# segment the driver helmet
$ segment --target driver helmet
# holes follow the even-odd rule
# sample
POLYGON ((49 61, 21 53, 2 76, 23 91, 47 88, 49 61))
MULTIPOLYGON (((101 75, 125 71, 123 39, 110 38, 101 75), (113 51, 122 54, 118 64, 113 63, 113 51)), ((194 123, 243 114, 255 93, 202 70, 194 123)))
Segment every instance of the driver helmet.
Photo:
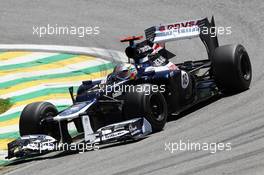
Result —
POLYGON ((136 79, 137 74, 137 70, 135 66, 133 64, 127 63, 120 63, 122 64, 118 64, 114 69, 113 73, 118 80, 129 80, 129 79, 131 80, 136 79))

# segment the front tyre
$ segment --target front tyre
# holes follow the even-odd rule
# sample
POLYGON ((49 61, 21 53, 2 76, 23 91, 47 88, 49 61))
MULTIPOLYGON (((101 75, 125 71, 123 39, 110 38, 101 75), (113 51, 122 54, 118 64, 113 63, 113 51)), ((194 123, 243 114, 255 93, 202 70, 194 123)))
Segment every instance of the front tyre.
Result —
POLYGON ((20 117, 19 124, 19 131, 21 136, 35 134, 42 134, 49 135, 53 137, 58 140, 60 140, 59 128, 57 123, 41 124, 42 119, 49 117, 54 117, 56 116, 58 112, 55 106, 52 104, 48 102, 33 102, 35 103, 28 104, 23 110, 20 117))
POLYGON ((157 132, 162 130, 166 124, 168 112, 167 105, 166 101, 164 97, 160 92, 156 91, 154 92, 152 87, 153 85, 148 84, 145 84, 141 85, 137 85, 136 87, 142 86, 138 89, 148 89, 148 91, 138 92, 128 92, 125 94, 123 110, 123 114, 126 119, 129 119, 139 117, 145 117, 151 125, 154 132, 157 132))

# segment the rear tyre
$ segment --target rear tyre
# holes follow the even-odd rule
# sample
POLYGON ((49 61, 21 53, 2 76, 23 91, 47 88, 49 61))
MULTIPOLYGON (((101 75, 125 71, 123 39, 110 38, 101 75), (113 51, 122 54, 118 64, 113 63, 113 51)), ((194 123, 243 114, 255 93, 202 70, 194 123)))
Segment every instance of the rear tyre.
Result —
POLYGON ((153 85, 148 84, 145 84, 141 85, 137 85, 136 87, 146 88, 150 91, 136 92, 128 92, 125 94, 123 110, 123 114, 126 119, 129 119, 139 117, 145 117, 151 125, 154 132, 157 132, 162 130, 166 124, 168 112, 167 105, 166 101, 163 95, 159 92, 154 92, 152 87, 153 85))
POLYGON ((244 91, 248 89, 250 85, 252 77, 252 70, 250 60, 247 52, 243 46, 239 44, 240 45, 227 45, 216 48, 214 56, 212 60, 212 72, 215 77, 217 83, 220 88, 224 90, 224 92, 229 93, 235 93, 244 91))
POLYGON ((55 106, 52 104, 48 102, 33 102, 35 103, 28 104, 23 110, 20 117, 19 124, 19 131, 21 136, 33 134, 42 134, 49 135, 53 137, 58 140, 60 140, 60 137, 59 128, 57 123, 41 124, 41 120, 48 117, 52 117, 56 116, 58 112, 55 106))

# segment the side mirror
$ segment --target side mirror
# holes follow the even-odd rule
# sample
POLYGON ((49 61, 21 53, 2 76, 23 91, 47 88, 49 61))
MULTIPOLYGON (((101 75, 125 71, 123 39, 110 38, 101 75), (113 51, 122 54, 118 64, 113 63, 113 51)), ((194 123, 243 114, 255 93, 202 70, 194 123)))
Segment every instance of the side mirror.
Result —
POLYGON ((73 93, 74 90, 73 87, 69 87, 69 92, 73 103, 74 105, 75 101, 73 93))

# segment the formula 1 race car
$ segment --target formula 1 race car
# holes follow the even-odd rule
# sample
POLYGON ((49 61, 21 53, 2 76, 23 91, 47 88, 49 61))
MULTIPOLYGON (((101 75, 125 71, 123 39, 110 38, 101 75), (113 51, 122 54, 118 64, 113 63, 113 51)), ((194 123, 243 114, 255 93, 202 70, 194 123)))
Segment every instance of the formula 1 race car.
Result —
POLYGON ((49 144, 58 142, 73 144, 73 140, 68 132, 67 124, 72 121, 86 143, 96 143, 100 144, 107 143, 138 139, 143 138, 150 133, 161 131, 164 127, 166 123, 168 114, 178 114, 188 108, 217 95, 228 93, 238 93, 246 90, 249 88, 252 76, 251 63, 247 52, 242 45, 231 45, 219 46, 217 36, 213 36, 209 33, 203 32, 205 30, 213 31, 215 27, 214 18, 210 21, 206 18, 199 20, 195 20, 171 24, 151 27, 145 30, 145 40, 140 42, 135 41, 142 39, 142 36, 134 36, 125 38, 120 42, 129 42, 129 46, 126 48, 125 52, 128 58, 128 63, 121 63, 116 66, 111 74, 107 76, 106 80, 93 80, 83 81, 77 92, 76 98, 73 94, 73 87, 69 88, 71 96, 73 101, 73 105, 62 111, 58 112, 55 106, 48 102, 38 102, 27 105, 22 112, 19 124, 20 138, 8 144, 8 154, 7 158, 20 157, 38 153, 40 149, 48 152, 56 149, 49 144), (209 59, 196 61, 188 61, 178 64, 170 63, 170 59, 176 55, 165 49, 165 43, 171 41, 183 39, 190 39, 196 37, 200 37, 206 48, 209 59))

